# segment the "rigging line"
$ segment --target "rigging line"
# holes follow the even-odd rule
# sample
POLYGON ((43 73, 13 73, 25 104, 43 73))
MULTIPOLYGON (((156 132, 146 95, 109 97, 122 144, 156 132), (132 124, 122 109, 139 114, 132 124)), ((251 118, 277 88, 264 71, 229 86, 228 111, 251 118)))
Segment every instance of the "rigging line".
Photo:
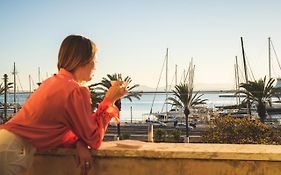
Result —
POLYGON ((277 55, 276 51, 273 44, 271 40, 270 41, 271 45, 273 49, 277 62, 280 69, 281 71, 281 68, 278 56, 277 55))
POLYGON ((181 75, 180 79, 180 83, 182 83, 184 78, 185 72, 184 74, 184 70, 183 73, 181 75))
MULTIPOLYGON (((168 91, 171 91, 173 82, 175 78, 175 75, 174 75, 168 89, 168 91)), ((165 102, 164 102, 161 109, 161 112, 163 112, 165 106, 165 102)), ((172 109, 172 105, 171 108, 169 109, 172 109)), ((166 102, 166 99, 165 100, 166 102)))
POLYGON ((166 55, 165 58, 163 62, 160 74, 156 89, 154 94, 152 104, 150 110, 150 115, 152 113, 152 109, 155 101, 156 95, 157 90, 158 92, 159 85, 162 75, 164 66, 167 58, 166 59, 166 55))
POLYGON ((190 75, 189 75, 192 68, 192 63, 193 65, 192 60, 191 58, 191 62, 190 60, 188 70, 184 78, 184 82, 182 83, 186 83, 188 80, 186 79, 188 79, 190 75))
POLYGON ((21 91, 23 91, 23 88, 18 74, 16 74, 19 85, 20 85, 21 91))
MULTIPOLYGON (((275 67, 271 65, 271 78, 275 77, 275 75, 278 75, 278 71, 274 69, 276 68, 275 67)), ((278 70, 280 69, 278 68, 277 68, 278 70)))
POLYGON ((32 83, 32 91, 36 90, 35 89, 34 86, 35 88, 35 84, 33 79, 31 75, 30 74, 30 78, 32 83))
POLYGON ((252 70, 248 59, 246 55, 246 61, 249 69, 252 77, 255 82, 255 78, 252 70))
POLYGON ((194 66, 193 64, 190 72, 189 81, 189 85, 193 90, 194 73, 195 69, 195 65, 194 66))
POLYGON ((172 80, 169 86, 168 91, 171 91, 173 82, 174 82, 175 76, 176 75, 173 75, 172 80))
POLYGON ((246 81, 242 70, 241 69, 239 65, 238 66, 238 70, 240 71, 237 71, 241 74, 240 75, 244 81, 246 81))
POLYGON ((187 72, 184 76, 184 80, 183 83, 186 83, 190 72, 190 67, 189 67, 187 72))

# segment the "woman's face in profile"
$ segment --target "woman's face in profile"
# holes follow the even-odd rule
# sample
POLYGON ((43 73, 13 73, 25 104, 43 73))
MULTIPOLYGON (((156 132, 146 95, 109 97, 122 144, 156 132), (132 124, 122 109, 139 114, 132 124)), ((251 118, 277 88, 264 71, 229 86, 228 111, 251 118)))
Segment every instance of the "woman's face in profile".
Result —
POLYGON ((96 62, 96 58, 94 57, 90 62, 83 66, 82 67, 82 74, 80 74, 84 76, 81 77, 83 81, 90 81, 92 78, 95 68, 96 62))
POLYGON ((91 80, 95 69, 96 63, 96 56, 94 56, 90 62, 84 65, 77 67, 75 71, 76 73, 76 78, 78 82, 87 82, 91 80))

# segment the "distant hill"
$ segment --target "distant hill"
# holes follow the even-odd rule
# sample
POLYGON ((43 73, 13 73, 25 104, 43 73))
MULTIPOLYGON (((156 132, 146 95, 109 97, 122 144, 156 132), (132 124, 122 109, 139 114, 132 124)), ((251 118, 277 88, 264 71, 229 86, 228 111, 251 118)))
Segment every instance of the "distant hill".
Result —
POLYGON ((218 84, 202 83, 198 83, 194 85, 194 89, 196 90, 205 91, 219 91, 232 90, 234 89, 234 85, 232 84, 218 84))
MULTIPOLYGON (((140 86, 134 89, 134 90, 141 91, 155 91, 156 89, 156 87, 154 88, 148 86, 142 85, 140 85, 140 86)), ((162 88, 162 90, 163 90, 163 89, 162 88)))
MULTIPOLYGON (((232 90, 234 89, 232 84, 214 84, 202 83, 198 83, 194 85, 194 90, 197 91, 225 91, 232 90)), ((154 87, 144 86, 146 85, 140 85, 139 87, 134 90, 142 91, 146 92, 147 91, 151 92, 152 91, 156 91, 156 87, 152 88, 154 87)), ((165 91, 165 87, 160 87, 159 86, 158 91, 165 91)))

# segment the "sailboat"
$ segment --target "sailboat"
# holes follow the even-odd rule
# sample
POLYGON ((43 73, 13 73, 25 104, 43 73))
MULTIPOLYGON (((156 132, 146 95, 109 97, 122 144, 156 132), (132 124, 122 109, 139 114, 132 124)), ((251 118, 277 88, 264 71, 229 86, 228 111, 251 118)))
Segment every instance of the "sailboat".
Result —
MULTIPOLYGON (((167 125, 174 126, 176 125, 176 123, 182 122, 185 120, 185 116, 183 110, 184 109, 174 108, 169 110, 169 105, 165 102, 163 108, 165 107, 165 111, 157 112, 153 112, 153 105, 155 100, 155 96, 156 94, 155 92, 154 96, 149 114, 143 114, 144 118, 146 118, 146 122, 159 122, 163 123, 167 125)), ((168 60, 169 50, 167 47, 166 53, 161 72, 159 80, 157 85, 156 92, 157 92, 162 73, 165 65, 166 65, 166 78, 165 76, 166 81, 165 94, 166 98, 164 99, 167 99, 170 92, 169 86, 168 83, 168 60)), ((194 69, 195 67, 191 60, 187 74, 184 75, 183 81, 187 82, 188 81, 190 85, 190 87, 193 86, 193 81, 194 69)), ((177 67, 176 65, 175 76, 175 82, 177 85, 177 67)))
MULTIPOLYGON (((268 38, 269 56, 269 78, 271 78, 272 77, 271 72, 272 65, 271 54, 271 45, 273 49, 276 57, 276 59, 280 69, 281 71, 281 67, 276 53, 272 42, 270 37, 268 38)), ((276 78, 276 83, 274 87, 275 90, 277 95, 279 95, 280 94, 281 96, 281 78, 279 77, 276 78)))
POLYGON ((168 104, 165 104, 166 108, 166 111, 164 112, 153 112, 153 108, 156 96, 156 92, 158 91, 160 81, 162 76, 164 65, 166 65, 166 78, 165 95, 167 100, 168 94, 168 56, 169 50, 167 47, 165 58, 162 66, 160 76, 157 85, 152 102, 150 110, 151 111, 147 114, 143 114, 144 117, 145 115, 146 122, 149 122, 154 123, 160 121, 167 121, 169 117, 168 116, 168 104))
MULTIPOLYGON (((281 114, 281 109, 280 104, 281 102, 279 98, 280 98, 281 94, 281 78, 279 77, 276 78, 276 83, 273 89, 274 93, 274 95, 272 96, 278 97, 278 100, 273 101, 271 98, 271 106, 267 106, 266 109, 268 114, 271 119, 272 117, 272 115, 281 114)), ((280 69, 281 71, 281 68, 277 55, 270 37, 268 39, 268 50, 269 56, 269 78, 272 78, 271 71, 272 65, 271 48, 274 50, 275 56, 280 69)), ((278 122, 281 123, 281 121, 278 122)))

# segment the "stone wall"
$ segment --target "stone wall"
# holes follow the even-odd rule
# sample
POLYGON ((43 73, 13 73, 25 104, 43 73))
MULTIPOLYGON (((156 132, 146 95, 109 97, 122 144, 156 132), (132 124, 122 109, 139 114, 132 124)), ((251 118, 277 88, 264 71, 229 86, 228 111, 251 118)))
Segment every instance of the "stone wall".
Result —
MULTIPOLYGON (((103 142, 99 151, 92 151, 94 165, 91 171, 90 175, 179 175, 268 175, 277 175, 281 174, 281 146, 273 145, 253 145, 221 144, 205 144, 171 143, 149 143, 137 141, 128 141, 119 141, 103 142)), ((31 169, 24 175, 79 175, 79 170, 76 166, 73 157, 76 151, 72 149, 59 149, 36 154, 34 163, 31 169)))

